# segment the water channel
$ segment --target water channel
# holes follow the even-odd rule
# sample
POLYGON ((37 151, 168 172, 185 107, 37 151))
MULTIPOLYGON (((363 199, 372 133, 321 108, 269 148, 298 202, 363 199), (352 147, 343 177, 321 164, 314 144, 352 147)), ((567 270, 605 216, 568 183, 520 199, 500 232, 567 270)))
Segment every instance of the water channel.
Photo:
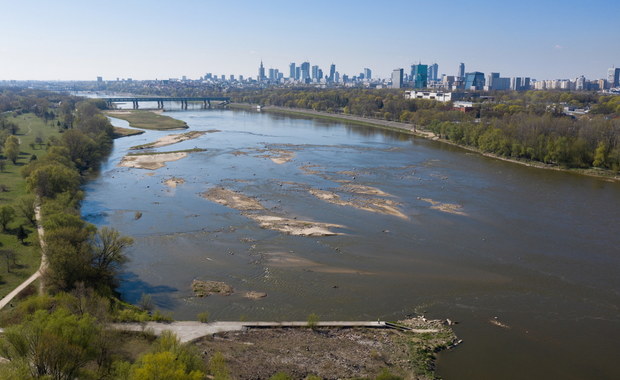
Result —
MULTIPOLYGON (((84 218, 99 226, 108 225, 135 239, 120 289, 124 299, 136 303, 144 293, 151 295, 157 307, 179 319, 196 319, 197 313, 208 311, 212 320, 305 320, 310 313, 317 313, 322 320, 394 320, 416 313, 459 321, 454 330, 465 343, 439 356, 438 374, 446 379, 521 379, 526 378, 617 379, 620 330, 620 184, 601 179, 521 166, 467 152, 459 148, 398 133, 340 123, 244 111, 216 110, 167 111, 167 115, 186 121, 192 131, 215 131, 194 139, 154 150, 161 152, 205 148, 155 171, 117 166, 131 146, 147 143, 174 132, 148 131, 142 135, 118 139, 99 177, 85 185, 84 218), (202 193, 219 186, 258 200, 268 215, 334 224, 335 236, 295 236, 262 227, 245 213, 204 198, 202 193), (224 281, 236 290, 231 296, 193 297, 190 285, 193 279, 224 281), (397 213, 374 212, 353 205, 367 205, 378 200, 394 205, 397 213), (335 194, 349 203, 337 205, 315 194, 335 194), (257 300, 242 297, 245 291, 266 292, 268 297, 257 300), (173 177, 185 180, 174 188, 163 182, 173 177)), ((113 119, 114 125, 127 126, 127 122, 113 119)))

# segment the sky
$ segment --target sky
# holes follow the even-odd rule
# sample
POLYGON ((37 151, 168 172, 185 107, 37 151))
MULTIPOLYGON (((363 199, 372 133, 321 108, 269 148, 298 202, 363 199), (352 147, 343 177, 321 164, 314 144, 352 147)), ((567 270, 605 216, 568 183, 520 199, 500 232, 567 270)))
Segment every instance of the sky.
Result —
POLYGON ((538 79, 573 79, 581 75, 589 79, 605 78, 608 67, 620 67, 620 0, 465 0, 373 0, 252 1, 232 0, 124 0, 93 1, 89 0, 0 0, 0 80, 95 80, 98 75, 109 81, 117 78, 150 79, 187 78, 196 79, 207 74, 256 76, 261 59, 267 69, 277 68, 287 76, 289 62, 318 64, 326 73, 333 62, 341 74, 356 75, 366 68, 371 68, 374 77, 387 78, 394 68, 409 68, 412 63, 439 64, 439 74, 456 75, 459 62, 464 62, 466 71, 500 72, 502 76, 527 76, 538 79))

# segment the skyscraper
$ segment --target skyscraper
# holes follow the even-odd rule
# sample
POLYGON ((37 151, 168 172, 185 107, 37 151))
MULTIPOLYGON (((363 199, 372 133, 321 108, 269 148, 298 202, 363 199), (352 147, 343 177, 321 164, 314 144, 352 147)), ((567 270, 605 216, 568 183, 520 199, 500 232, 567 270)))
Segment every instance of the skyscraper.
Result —
POLYGON ((415 64, 411 66, 411 78, 410 78, 413 83, 413 87, 421 89, 427 87, 428 79, 428 65, 419 64, 415 64))
POLYGON ((371 80, 372 78, 372 73, 371 69, 367 68, 364 68, 364 76, 366 80, 371 80))
POLYGON ((474 72, 465 74, 465 90, 483 90, 485 85, 484 73, 478 72, 474 72))
POLYGON ((289 66, 289 77, 291 80, 295 80, 296 76, 295 74, 296 72, 296 66, 294 62, 291 62, 289 66))
POLYGON ((317 81, 320 79, 319 76, 319 66, 317 65, 313 65, 312 68, 312 79, 313 81, 317 81))
POLYGON ((260 82, 264 81, 266 79, 265 76, 265 71, 262 60, 259 67, 257 80, 260 82))
POLYGON ((301 65, 301 81, 306 82, 304 83, 309 83, 310 79, 310 63, 308 62, 303 62, 301 65))
POLYGON ((435 81, 439 80, 438 79, 438 64, 436 63, 434 63, 428 67, 428 80, 435 81))
POLYGON ((400 68, 398 69, 394 69, 392 73, 391 78, 392 83, 391 88, 402 88, 403 84, 403 70, 404 69, 400 68))
POLYGON ((613 88, 614 87, 620 87, 620 68, 617 68, 613 67, 608 69, 608 78, 609 86, 613 88))
POLYGON ((330 66, 330 70, 328 79, 331 83, 332 82, 336 81, 335 76, 336 68, 335 64, 332 63, 330 66))
POLYGON ((459 80, 463 80, 465 76, 465 65, 464 63, 460 63, 459 65, 458 74, 458 78, 459 80))

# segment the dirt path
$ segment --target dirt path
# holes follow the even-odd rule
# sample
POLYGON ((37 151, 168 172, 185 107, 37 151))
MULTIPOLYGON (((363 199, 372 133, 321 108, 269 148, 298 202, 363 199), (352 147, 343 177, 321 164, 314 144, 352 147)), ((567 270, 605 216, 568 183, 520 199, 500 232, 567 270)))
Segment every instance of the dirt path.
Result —
MULTIPOLYGON (((0 301, 0 310, 4 308, 8 304, 26 288, 36 280, 39 279, 47 267, 48 263, 46 253, 45 255, 46 247, 44 239, 44 230, 42 226, 40 205, 38 204, 35 208, 35 215, 37 223, 37 228, 41 249, 42 257, 40 266, 38 270, 1 300, 0 301)), ((40 281, 39 292, 42 292, 44 287, 43 281, 40 281)))

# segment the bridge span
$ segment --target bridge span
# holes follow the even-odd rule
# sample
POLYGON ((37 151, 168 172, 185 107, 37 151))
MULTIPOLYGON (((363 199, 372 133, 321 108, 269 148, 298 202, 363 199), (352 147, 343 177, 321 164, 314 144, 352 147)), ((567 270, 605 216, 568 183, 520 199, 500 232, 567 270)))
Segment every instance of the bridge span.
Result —
POLYGON ((188 109, 188 103, 193 102, 203 103, 203 108, 211 108, 211 102, 220 102, 226 104, 230 102, 230 97, 113 97, 104 99, 111 108, 113 103, 128 102, 132 102, 134 110, 139 108, 139 102, 157 102, 157 109, 164 109, 164 102, 181 102, 181 109, 188 109))

